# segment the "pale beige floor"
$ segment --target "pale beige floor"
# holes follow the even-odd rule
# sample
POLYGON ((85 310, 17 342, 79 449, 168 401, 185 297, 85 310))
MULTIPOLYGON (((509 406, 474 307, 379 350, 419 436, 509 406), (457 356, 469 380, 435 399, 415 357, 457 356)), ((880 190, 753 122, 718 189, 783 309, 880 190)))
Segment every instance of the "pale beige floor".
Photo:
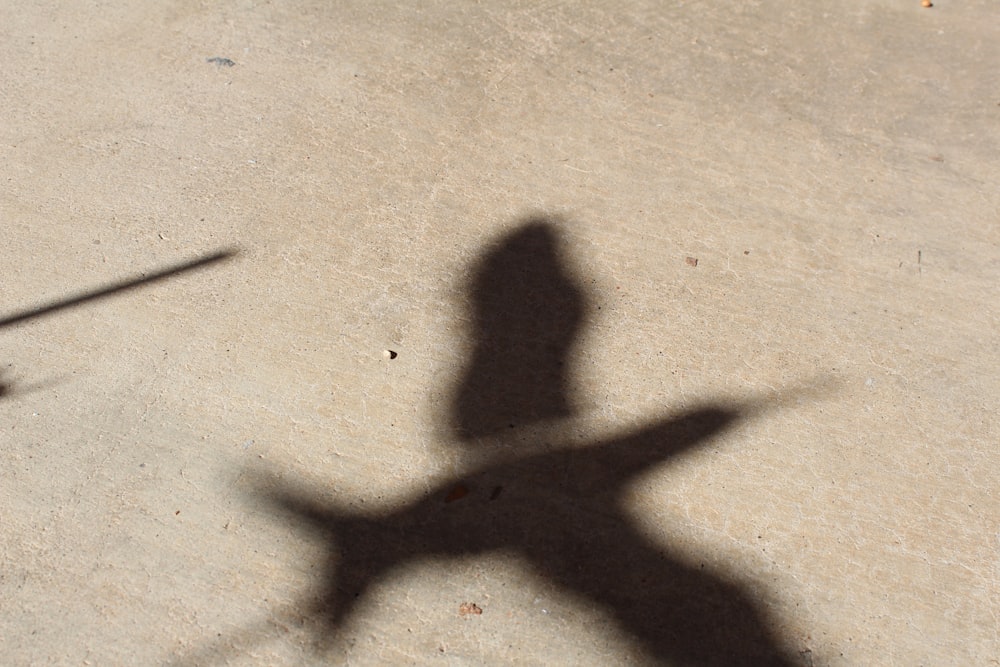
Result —
MULTIPOLYGON (((726 580, 750 602, 780 644, 802 665, 987 665, 1000 663, 1000 378, 1000 8, 991 0, 803 2, 244 2, 5 3, 0 10, 0 384, 0 662, 10 665, 271 664, 613 664, 653 662, 673 651, 670 627, 652 650, 606 601, 561 587, 515 550, 400 562, 335 630, 310 612, 331 567, 332 543, 267 500, 278 488, 294 489, 317 505, 384 516, 462 479, 470 456, 449 425, 448 410, 473 346, 470 280, 482 252, 532 216, 549 221, 569 283, 579 286, 590 308, 566 360, 569 414, 504 437, 524 448, 560 439, 582 447, 707 404, 740 413, 732 427, 644 470, 622 487, 625 514, 567 509, 610 529, 622 525, 678 562, 726 580), (221 252, 230 257, 43 314, 37 309, 221 252)), ((633 540, 606 567, 656 620, 671 614, 630 584, 633 540)))

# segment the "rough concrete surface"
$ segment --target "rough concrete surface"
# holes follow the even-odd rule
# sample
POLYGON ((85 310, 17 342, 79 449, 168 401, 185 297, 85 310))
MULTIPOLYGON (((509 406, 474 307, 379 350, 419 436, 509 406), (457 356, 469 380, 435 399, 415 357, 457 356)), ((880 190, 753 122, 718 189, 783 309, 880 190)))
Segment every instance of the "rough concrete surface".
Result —
POLYGON ((5 3, 0 10, 0 387, 0 662, 6 665, 607 664, 1000 665, 1000 345, 1000 7, 992 0, 898 0, 689 2, 200 2, 5 3))

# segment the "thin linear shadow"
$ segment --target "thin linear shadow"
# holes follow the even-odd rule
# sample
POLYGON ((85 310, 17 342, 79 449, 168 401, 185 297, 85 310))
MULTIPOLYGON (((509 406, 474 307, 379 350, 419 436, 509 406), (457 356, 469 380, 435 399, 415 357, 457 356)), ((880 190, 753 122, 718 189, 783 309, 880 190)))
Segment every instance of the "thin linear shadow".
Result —
POLYGON ((629 507, 628 490, 635 478, 712 440, 743 417, 763 409, 765 401, 737 406, 710 403, 589 445, 574 444, 567 420, 573 413, 567 394, 566 359, 587 309, 581 292, 562 265, 555 228, 544 219, 530 220, 501 241, 478 261, 471 288, 475 309, 475 350, 455 393, 449 420, 468 461, 463 473, 394 511, 362 513, 343 502, 330 503, 278 478, 258 479, 258 491, 278 512, 329 543, 329 562, 318 588, 292 616, 314 619, 317 648, 324 651, 345 646, 341 630, 367 591, 403 566, 430 558, 443 559, 501 551, 521 557, 535 573, 572 594, 583 595, 599 605, 655 659, 673 664, 708 665, 795 665, 792 648, 773 631, 766 615, 736 575, 681 557, 667 545, 654 542, 641 531, 629 507), (546 450, 518 445, 507 435, 488 438, 497 447, 484 448, 476 438, 530 423, 548 424, 546 450))
MULTIPOLYGON (((18 311, 0 319, 0 329, 16 326, 28 320, 52 314, 59 311, 149 285, 183 273, 200 269, 212 264, 232 258, 240 252, 235 248, 225 248, 198 258, 170 266, 155 272, 103 285, 70 297, 54 300, 42 305, 18 311)), ((0 372, 0 400, 16 395, 28 393, 54 384, 56 380, 26 385, 9 380, 4 380, 0 372)))
POLYGON ((0 328, 10 327, 31 319, 43 316, 87 302, 104 298, 169 278, 182 273, 199 269, 220 261, 230 259, 239 252, 234 248, 227 248, 196 259, 174 265, 148 275, 143 275, 107 284, 66 298, 55 300, 45 304, 10 314, 0 320, 0 328))

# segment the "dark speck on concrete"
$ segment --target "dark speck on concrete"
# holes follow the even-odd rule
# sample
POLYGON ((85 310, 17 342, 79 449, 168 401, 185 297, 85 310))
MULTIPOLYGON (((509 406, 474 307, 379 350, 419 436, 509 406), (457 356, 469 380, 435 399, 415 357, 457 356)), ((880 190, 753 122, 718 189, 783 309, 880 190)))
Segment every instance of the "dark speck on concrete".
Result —
POLYGON ((216 57, 207 58, 207 62, 215 64, 220 67, 233 67, 236 63, 232 60, 228 58, 216 57))

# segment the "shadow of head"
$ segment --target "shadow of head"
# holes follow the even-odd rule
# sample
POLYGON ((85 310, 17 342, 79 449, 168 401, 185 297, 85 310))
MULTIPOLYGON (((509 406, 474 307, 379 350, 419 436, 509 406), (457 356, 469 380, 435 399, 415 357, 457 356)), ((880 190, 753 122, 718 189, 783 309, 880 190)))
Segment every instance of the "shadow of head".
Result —
POLYGON ((565 417, 573 413, 567 386, 568 358, 587 309, 582 289, 574 281, 562 260, 556 227, 548 220, 538 218, 529 220, 493 244, 477 261, 467 289, 473 305, 472 332, 474 348, 461 380, 455 390, 451 423, 460 438, 467 439, 491 434, 501 429, 565 417))

